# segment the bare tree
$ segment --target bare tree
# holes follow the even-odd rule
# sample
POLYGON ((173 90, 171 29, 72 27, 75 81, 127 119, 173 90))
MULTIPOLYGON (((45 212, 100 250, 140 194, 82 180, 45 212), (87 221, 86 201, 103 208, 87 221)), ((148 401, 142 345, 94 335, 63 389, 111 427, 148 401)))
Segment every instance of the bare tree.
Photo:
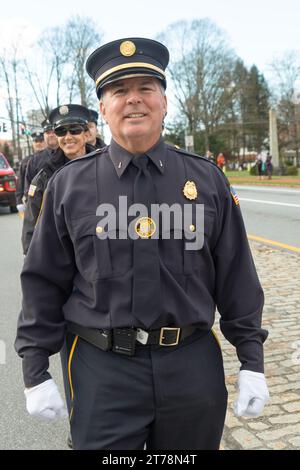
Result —
POLYGON ((41 35, 30 59, 26 59, 23 64, 25 77, 31 89, 36 102, 41 113, 45 118, 48 116, 55 101, 57 107, 61 103, 61 99, 63 79, 63 73, 67 60, 67 54, 65 50, 65 28, 61 27, 53 27, 55 28, 46 29, 41 35), (53 97, 57 98, 53 103, 53 97))
POLYGON ((68 62, 74 65, 68 78, 68 82, 71 94, 70 98, 73 98, 77 94, 79 95, 81 104, 85 106, 90 106, 92 101, 91 97, 94 92, 94 85, 86 73, 85 66, 86 61, 89 55, 95 48, 99 47, 102 34, 95 22, 89 18, 76 16, 69 20, 66 26, 66 49, 68 52, 68 62))
POLYGON ((24 69, 25 77, 27 81, 30 86, 36 101, 43 116, 46 118, 49 114, 51 108, 49 100, 50 100, 50 92, 49 92, 54 71, 54 65, 52 62, 47 72, 41 73, 41 68, 42 59, 40 62, 40 66, 39 70, 30 65, 27 60, 24 60, 24 69))
POLYGON ((2 51, 0 58, 0 62, 2 74, 2 79, 5 84, 7 95, 7 102, 6 104, 11 125, 14 150, 20 160, 22 158, 22 154, 20 142, 20 112, 19 89, 19 83, 18 76, 19 78, 20 61, 18 54, 18 42, 19 38, 17 38, 16 42, 7 50, 2 51))
POLYGON ((0 57, 1 75, 1 81, 5 83, 6 90, 7 96, 7 100, 6 104, 9 118, 12 132, 12 136, 14 152, 16 149, 16 141, 15 118, 15 110, 13 98, 13 92, 10 79, 10 70, 9 63, 7 57, 5 49, 0 57))
POLYGON ((235 54, 229 46, 227 36, 215 23, 208 19, 203 19, 190 22, 182 21, 171 24, 166 31, 159 35, 159 39, 169 46, 171 54, 171 59, 169 71, 175 90, 175 99, 181 114, 185 116, 190 133, 203 130, 206 148, 209 148, 210 138, 215 129, 224 117, 232 98, 232 73, 235 54))
POLYGON ((38 44, 43 53, 48 60, 51 65, 49 78, 53 79, 53 74, 55 77, 55 82, 54 86, 56 98, 56 106, 60 106, 63 90, 62 92, 63 78, 64 70, 68 61, 68 52, 66 48, 66 32, 64 27, 55 27, 46 30, 43 32, 38 42, 38 44))
POLYGON ((300 53, 297 51, 286 51, 284 55, 274 60, 271 65, 273 71, 274 93, 277 102, 279 121, 281 130, 280 135, 283 136, 280 143, 280 148, 292 148, 296 154, 297 164, 300 165, 300 121, 298 112, 300 105, 297 95, 300 89, 300 53))
POLYGON ((90 18, 82 18, 77 16, 69 20, 67 24, 60 27, 55 27, 45 30, 40 37, 31 59, 24 61, 24 75, 32 91, 37 106, 44 117, 48 116, 52 108, 68 102, 71 103, 77 99, 82 105, 89 106, 92 102, 92 92, 94 92, 94 87, 85 69, 85 63, 88 56, 93 49, 99 46, 100 38, 99 28, 95 24, 90 18))

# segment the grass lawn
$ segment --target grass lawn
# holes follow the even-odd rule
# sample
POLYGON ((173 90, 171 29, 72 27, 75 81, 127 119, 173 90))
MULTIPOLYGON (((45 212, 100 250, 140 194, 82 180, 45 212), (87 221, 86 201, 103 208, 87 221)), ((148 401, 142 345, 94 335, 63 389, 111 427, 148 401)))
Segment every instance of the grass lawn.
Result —
POLYGON ((253 176, 249 175, 248 171, 226 171, 226 175, 230 182, 230 183, 238 185, 242 184, 249 185, 253 184, 256 185, 282 186, 291 187, 300 187, 300 169, 298 169, 298 176, 272 176, 272 179, 270 180, 265 177, 265 179, 260 180, 258 176, 253 176))

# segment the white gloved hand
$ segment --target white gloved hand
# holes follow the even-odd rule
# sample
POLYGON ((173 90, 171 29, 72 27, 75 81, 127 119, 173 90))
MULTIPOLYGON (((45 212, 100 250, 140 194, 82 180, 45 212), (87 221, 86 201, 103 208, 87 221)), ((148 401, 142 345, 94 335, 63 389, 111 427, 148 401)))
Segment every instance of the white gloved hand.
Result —
POLYGON ((236 416, 257 417, 262 412, 265 405, 269 399, 269 394, 264 374, 246 370, 239 371, 238 385, 239 391, 238 397, 234 405, 234 412, 236 416))
POLYGON ((25 205, 23 204, 17 204, 17 207, 16 205, 18 212, 22 213, 20 212, 25 212, 25 205))
POLYGON ((60 418, 64 418, 68 416, 66 408, 60 394, 56 384, 53 379, 50 379, 38 385, 31 388, 25 389, 24 392, 26 399, 26 406, 27 410, 30 415, 39 417, 45 419, 50 420, 54 420, 60 418))

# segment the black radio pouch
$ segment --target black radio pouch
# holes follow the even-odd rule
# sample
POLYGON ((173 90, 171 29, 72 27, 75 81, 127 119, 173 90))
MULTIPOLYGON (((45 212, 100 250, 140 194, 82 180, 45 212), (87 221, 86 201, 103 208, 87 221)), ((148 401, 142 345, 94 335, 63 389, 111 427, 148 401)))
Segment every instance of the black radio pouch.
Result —
POLYGON ((126 329, 116 328, 113 331, 113 351, 117 353, 129 356, 134 356, 135 352, 137 332, 136 330, 127 328, 126 329))

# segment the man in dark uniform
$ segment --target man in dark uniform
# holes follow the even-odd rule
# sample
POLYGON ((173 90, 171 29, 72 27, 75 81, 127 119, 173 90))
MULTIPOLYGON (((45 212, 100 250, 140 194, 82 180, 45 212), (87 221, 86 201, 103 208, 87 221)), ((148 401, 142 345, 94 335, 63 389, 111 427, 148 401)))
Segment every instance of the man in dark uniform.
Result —
POLYGON ((26 170, 30 160, 34 154, 42 152, 45 148, 44 132, 34 132, 31 134, 33 149, 34 153, 27 156, 23 158, 18 172, 18 179, 17 184, 16 197, 17 207, 20 213, 24 213, 25 207, 23 199, 24 194, 25 190, 25 180, 26 170))
POLYGON ((24 212, 25 208, 25 206, 23 203, 24 190, 25 178, 26 169, 30 158, 32 157, 32 153, 22 159, 18 172, 18 177, 16 193, 16 197, 17 207, 19 211, 20 212, 24 212))
POLYGON ((50 114, 49 119, 51 127, 54 130, 56 139, 58 141, 59 147, 43 160, 40 170, 33 178, 29 187, 23 224, 22 237, 23 253, 27 254, 37 220, 41 209, 44 193, 49 180, 56 170, 57 170, 69 161, 84 155, 94 150, 92 146, 86 143, 89 137, 88 120, 90 115, 88 109, 84 106, 73 104, 69 104, 54 109, 50 114))
POLYGON ((221 316, 220 323, 223 334, 236 348, 241 367, 238 378, 239 393, 235 408, 236 415, 256 416, 261 412, 268 398, 263 365, 263 345, 268 333, 261 328, 263 296, 247 240, 237 196, 231 191, 225 176, 216 165, 200 157, 165 144, 161 137, 162 124, 167 111, 165 70, 169 57, 168 50, 158 42, 142 38, 129 38, 112 42, 97 49, 87 60, 87 71, 95 81, 102 115, 110 127, 112 138, 110 146, 67 164, 49 182, 44 204, 22 272, 23 303, 15 346, 22 359, 27 411, 32 415, 54 419, 66 414, 58 388, 48 372, 49 356, 63 349, 67 351, 69 388, 71 403, 69 413, 74 449, 143 449, 145 444, 148 449, 218 449, 223 431, 227 399, 221 350, 212 331, 216 306, 221 316), (197 214, 204 209, 204 227, 197 214), (183 210, 191 216, 179 218, 183 210), (157 214, 157 203, 162 211, 157 214))
POLYGON ((50 122, 49 119, 45 119, 41 125, 43 129, 44 143, 44 150, 37 153, 32 156, 29 161, 26 169, 24 187, 24 192, 25 200, 27 200, 27 195, 30 184, 34 177, 39 171, 43 167, 44 163, 48 161, 52 154, 55 153, 58 148, 58 141, 57 137, 54 132, 53 126, 50 122))
POLYGON ((103 148, 105 145, 104 141, 102 140, 98 134, 97 123, 98 125, 98 114, 95 110, 89 109, 90 115, 89 121, 88 125, 91 137, 90 138, 88 142, 91 145, 96 149, 103 148))

